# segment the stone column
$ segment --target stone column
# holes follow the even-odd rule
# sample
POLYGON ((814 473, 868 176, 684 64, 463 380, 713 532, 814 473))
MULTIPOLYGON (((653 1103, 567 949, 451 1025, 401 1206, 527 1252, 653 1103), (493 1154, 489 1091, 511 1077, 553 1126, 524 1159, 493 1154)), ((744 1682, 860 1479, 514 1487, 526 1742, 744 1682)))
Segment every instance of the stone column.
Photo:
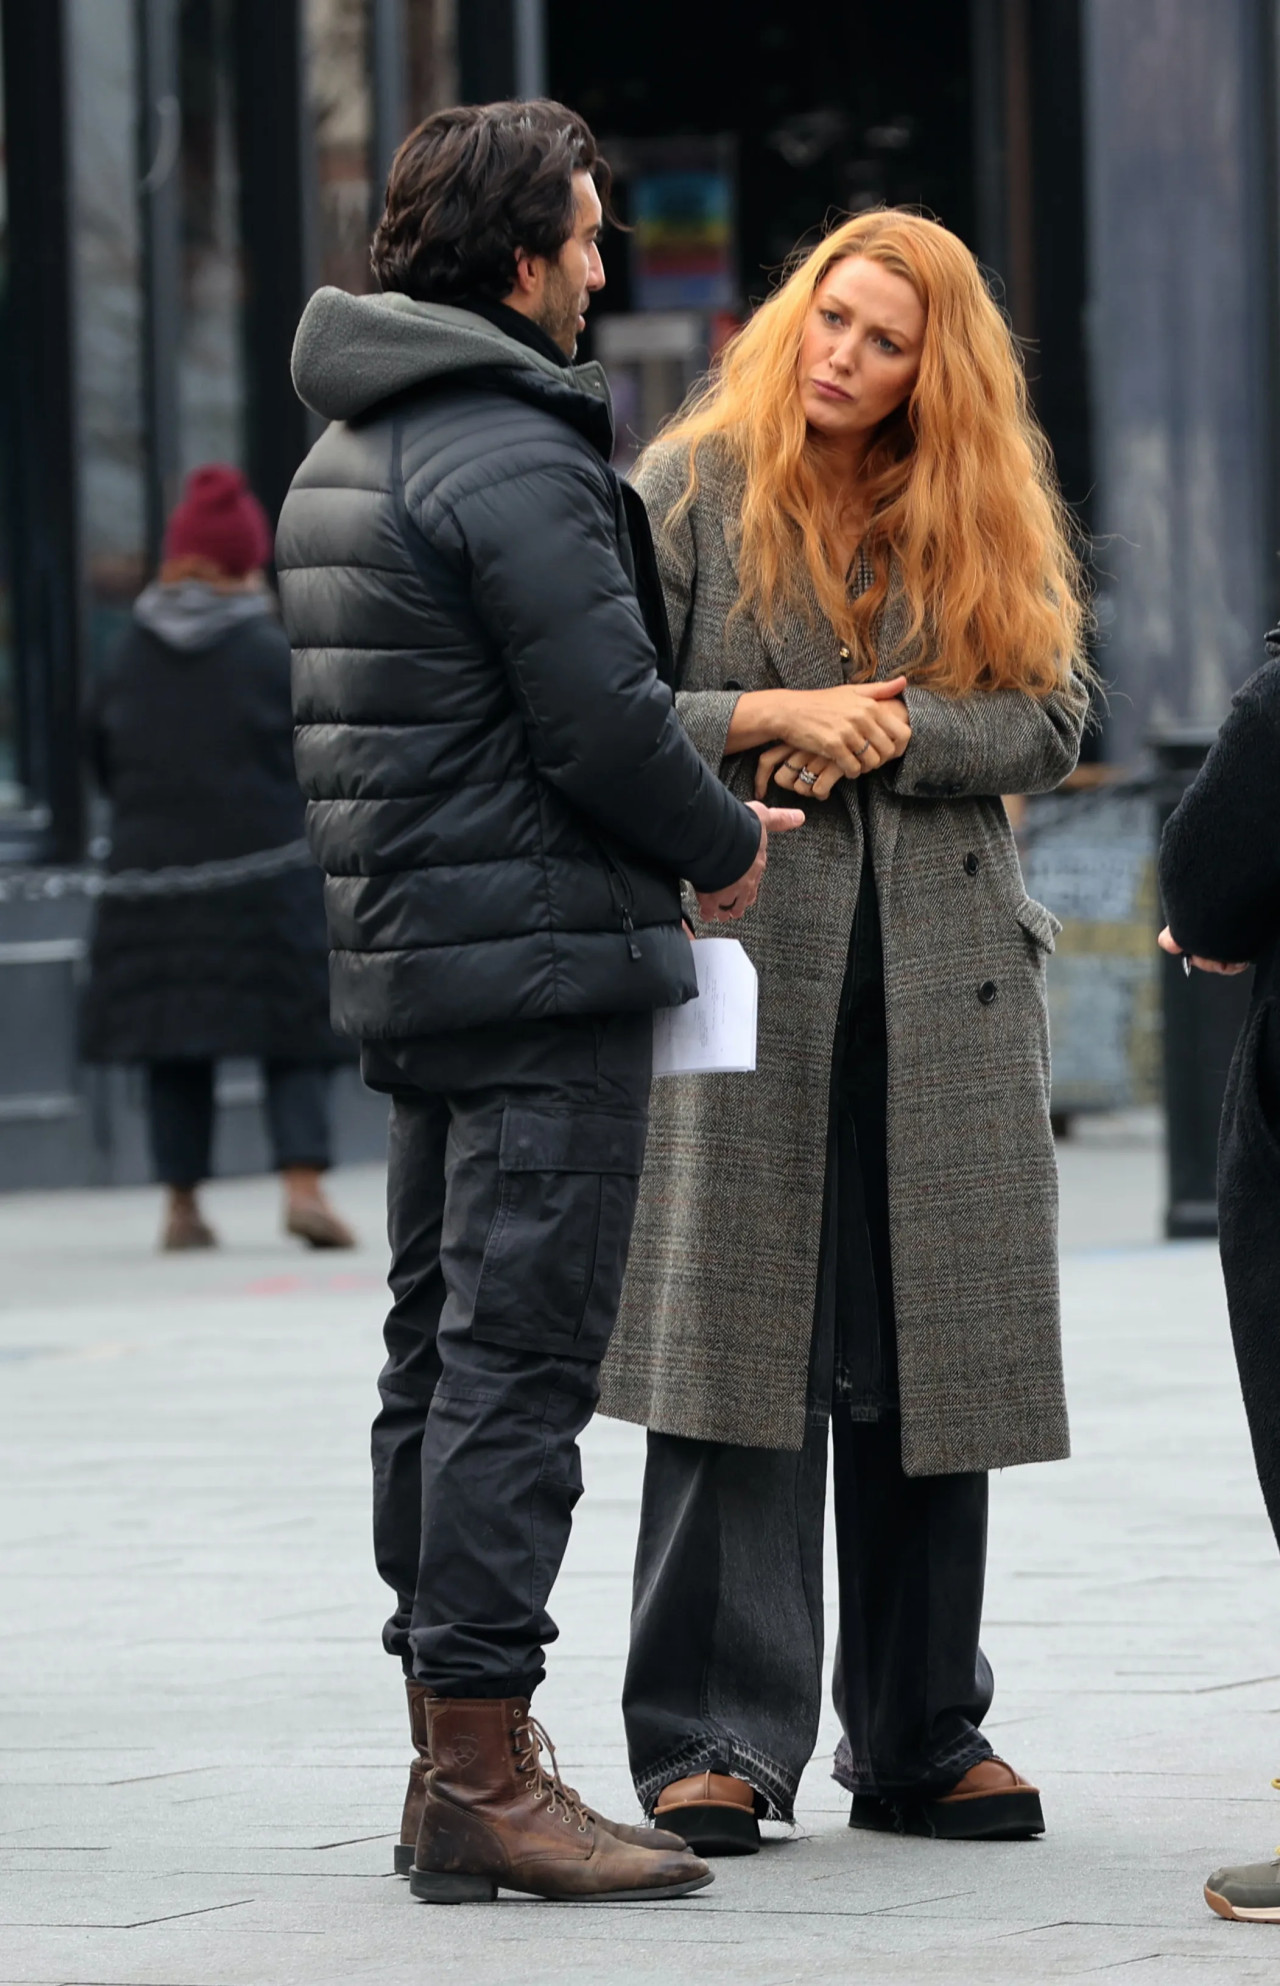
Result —
POLYGON ((1218 723, 1236 687, 1261 661, 1261 637, 1275 613, 1277 564, 1272 492, 1275 420, 1271 378, 1274 252, 1268 135, 1273 82, 1260 0, 1084 0, 1086 133, 1089 183, 1090 314, 1103 674, 1113 683, 1107 756, 1132 760, 1152 726, 1218 723))

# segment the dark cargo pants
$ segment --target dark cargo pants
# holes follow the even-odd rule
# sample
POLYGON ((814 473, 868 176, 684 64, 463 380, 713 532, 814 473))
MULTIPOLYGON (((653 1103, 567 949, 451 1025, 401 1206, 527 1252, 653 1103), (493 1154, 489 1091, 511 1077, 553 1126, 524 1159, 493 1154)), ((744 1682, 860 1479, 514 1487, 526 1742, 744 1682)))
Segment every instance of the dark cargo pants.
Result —
POLYGON ((372 1439, 375 1553, 379 1571, 398 1596, 383 1642, 414 1678, 449 1696, 528 1695, 543 1676, 543 1649, 558 1633, 546 1609, 582 1486, 577 1438, 597 1404, 599 1367, 615 1322, 643 1160, 651 1069, 652 1016, 645 1014, 477 1031, 436 1041, 367 1044, 363 1056, 365 1080, 392 1095, 388 1193, 393 1305, 384 1330, 387 1353, 372 1439))

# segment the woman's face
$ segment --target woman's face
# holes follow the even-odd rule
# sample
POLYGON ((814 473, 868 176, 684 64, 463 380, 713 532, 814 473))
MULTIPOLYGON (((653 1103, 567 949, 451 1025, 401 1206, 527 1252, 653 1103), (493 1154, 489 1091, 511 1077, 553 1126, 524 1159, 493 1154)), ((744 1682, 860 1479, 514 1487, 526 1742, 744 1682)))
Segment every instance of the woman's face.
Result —
POLYGON ((918 376, 926 323, 926 311, 909 280, 862 256, 849 256, 834 265, 816 289, 805 326, 799 357, 799 387, 809 429, 832 442, 864 447, 875 429, 909 398, 918 376))

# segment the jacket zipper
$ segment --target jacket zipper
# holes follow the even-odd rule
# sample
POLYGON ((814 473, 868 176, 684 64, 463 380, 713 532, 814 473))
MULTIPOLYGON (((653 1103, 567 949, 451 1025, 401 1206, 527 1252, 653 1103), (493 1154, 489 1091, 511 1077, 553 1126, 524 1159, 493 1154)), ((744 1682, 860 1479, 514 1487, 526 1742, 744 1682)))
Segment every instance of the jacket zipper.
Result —
POLYGON ((629 955, 633 962, 642 962, 643 954, 635 937, 633 914, 634 896, 629 880, 602 842, 601 851, 609 876, 611 898, 620 918, 622 931, 627 940, 629 955))

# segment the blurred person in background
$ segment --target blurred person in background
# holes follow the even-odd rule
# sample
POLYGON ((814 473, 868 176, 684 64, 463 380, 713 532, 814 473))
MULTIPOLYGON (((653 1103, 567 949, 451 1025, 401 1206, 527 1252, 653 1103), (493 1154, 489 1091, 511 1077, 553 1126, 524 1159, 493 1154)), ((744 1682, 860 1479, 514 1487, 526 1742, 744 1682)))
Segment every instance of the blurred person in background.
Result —
POLYGON ((879 210, 839 225, 738 334, 708 385, 642 459, 635 478, 650 510, 679 670, 677 710, 704 758, 735 794, 803 799, 807 829, 778 847, 775 874, 742 938, 759 971, 759 1046, 755 1074, 659 1083, 623 1306, 604 1375, 602 1409, 650 1429, 623 1711, 641 1803, 703 1853, 753 1852, 761 1816, 787 1822, 818 1728, 823 1653, 823 1525, 830 1422, 840 1588, 834 1698, 844 1732, 834 1764, 856 1827, 988 1840, 1043 1830, 1039 1791, 994 1755, 982 1730, 993 1678, 980 1644, 990 1470, 1068 1454, 1059 1328, 1056 1163, 1050 1126, 1045 964, 1056 926, 1026 893, 1001 795, 1050 791, 1074 768, 1087 708, 1079 573, 1047 446, 1030 413, 1018 352, 969 251, 943 227, 904 211, 879 210))
MULTIPOLYGON (((321 1176, 330 1164, 330 1083, 334 1064, 349 1055, 329 1026, 327 949, 321 877, 313 865, 258 881, 146 898, 106 897, 98 903, 83 1024, 83 1053, 90 1062, 140 1065, 144 1070, 154 1176, 169 1189, 161 1248, 184 1251, 216 1244, 197 1197, 212 1168, 216 1064, 222 1057, 256 1057, 264 1067, 266 1125, 284 1193, 284 1228, 314 1248, 350 1248, 355 1239, 324 1193, 321 1176)), ((289 647, 264 575, 273 546, 267 516, 236 468, 214 464, 193 471, 168 525, 160 575, 135 602, 132 625, 88 702, 85 731, 92 770, 112 809, 110 871, 152 870, 222 861, 296 843, 304 834, 304 805, 293 763, 289 647)))
MULTIPOLYGON (((1160 848, 1159 885, 1167 922, 1158 943, 1190 968, 1228 976, 1256 967, 1249 1011, 1232 1060, 1223 1104, 1218 1159, 1219 1242, 1233 1341, 1260 1484, 1273 1529, 1280 1541, 1280 627, 1265 638, 1269 659, 1240 689, 1206 761, 1165 826, 1160 848)), ((1238 1920, 1280 1923, 1280 1854, 1267 1861, 1218 1868, 1207 1879, 1205 1899, 1217 1914, 1238 1920)))

